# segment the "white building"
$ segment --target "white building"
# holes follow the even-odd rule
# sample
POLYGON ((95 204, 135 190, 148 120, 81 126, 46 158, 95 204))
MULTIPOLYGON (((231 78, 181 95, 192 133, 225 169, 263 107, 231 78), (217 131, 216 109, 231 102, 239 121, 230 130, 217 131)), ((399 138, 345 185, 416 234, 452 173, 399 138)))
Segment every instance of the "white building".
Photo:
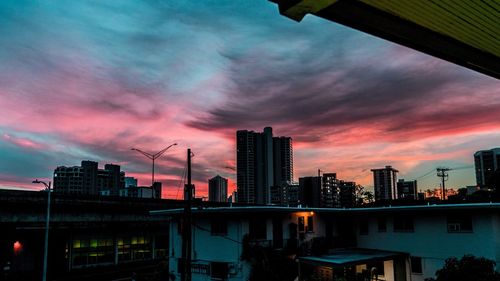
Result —
MULTIPOLYGON (((487 258, 497 262, 497 270, 500 269, 500 204, 476 204, 444 205, 348 209, 311 209, 264 206, 248 207, 232 207, 193 209, 192 280, 247 280, 251 271, 251 263, 242 257, 247 247, 258 247, 276 249, 293 253, 291 257, 297 261, 297 272, 300 281, 312 276, 319 277, 319 280, 332 280, 341 275, 346 277, 364 274, 377 274, 378 280, 395 281, 422 281, 426 278, 434 277, 436 270, 441 268, 448 257, 459 257, 468 254, 487 258)), ((181 278, 178 264, 181 258, 181 236, 179 223, 183 210, 152 211, 153 215, 165 215, 171 220, 170 229, 169 271, 181 278)))

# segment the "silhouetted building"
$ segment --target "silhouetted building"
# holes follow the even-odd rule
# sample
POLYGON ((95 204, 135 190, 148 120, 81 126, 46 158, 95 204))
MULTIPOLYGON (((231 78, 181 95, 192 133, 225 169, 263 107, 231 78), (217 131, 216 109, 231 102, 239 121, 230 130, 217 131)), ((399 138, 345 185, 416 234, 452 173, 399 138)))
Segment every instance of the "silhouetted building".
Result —
POLYGON ((274 175, 274 185, 278 185, 284 187, 293 180, 293 154, 292 139, 289 137, 273 137, 273 151, 274 155, 273 159, 274 167, 273 171, 274 175))
POLYGON ((162 191, 162 183, 160 182, 154 182, 153 187, 152 185, 153 198, 160 199, 161 199, 162 191))
POLYGON ((373 174, 374 178, 374 182, 375 200, 393 200, 398 198, 396 185, 397 179, 397 175, 398 171, 390 166, 386 166, 385 168, 377 169, 372 169, 373 174))
POLYGON ((417 182, 416 180, 410 181, 406 181, 403 179, 399 179, 397 183, 397 187, 398 199, 408 199, 417 200, 417 182))
POLYGON ((228 196, 228 201, 226 202, 233 203, 237 203, 238 201, 238 194, 236 190, 235 189, 229 197, 228 196))
POLYGON ((417 195, 417 200, 422 201, 426 200, 425 199, 425 192, 418 192, 417 195))
POLYGON ((208 190, 209 196, 208 200, 212 202, 227 202, 227 191, 228 179, 224 178, 219 175, 218 175, 208 180, 208 190))
POLYGON ((125 187, 125 173, 120 171, 120 166, 112 164, 105 164, 105 169, 98 169, 98 189, 101 194, 105 192, 107 195, 116 196, 119 194, 119 190, 125 187))
POLYGON ((119 196, 122 197, 143 198, 153 198, 153 189, 149 186, 130 186, 130 187, 123 189, 122 188, 119 192, 119 196))
POLYGON ((125 188, 136 186, 138 186, 138 180, 136 178, 132 177, 126 177, 124 178, 125 184, 125 188))
POLYGON ((344 181, 340 181, 339 188, 339 203, 340 207, 345 208, 352 208, 356 206, 356 183, 354 182, 344 181))
POLYGON ((285 206, 297 206, 299 203, 299 183, 293 183, 288 182, 281 185, 271 187, 271 203, 273 204, 285 206))
POLYGON ((283 203, 284 205, 293 206, 297 206, 299 203, 299 183, 295 182, 291 182, 286 184, 283 190, 284 194, 283 195, 283 203))
POLYGON ((321 189, 321 177, 313 176, 315 177, 305 177, 299 178, 299 203, 304 206, 311 207, 321 207, 322 190, 321 189))
POLYGON ((54 184, 54 191, 56 192, 68 194, 82 194, 95 195, 99 194, 104 195, 119 195, 119 190, 125 187, 125 173, 120 171, 120 166, 111 164, 106 164, 104 169, 98 169, 98 163, 93 161, 82 161, 80 166, 75 166, 71 167, 61 166, 57 167, 54 171, 54 176, 53 180, 54 184))
POLYGON ((288 137, 273 137, 272 131, 272 127, 266 127, 262 133, 245 130, 239 130, 236 135, 237 139, 237 178, 238 202, 256 204, 271 204, 271 190, 273 186, 279 186, 283 187, 287 182, 291 182, 293 177, 293 160, 292 139, 288 137))
POLYGON ((494 148, 494 149, 478 151, 474 154, 474 159, 477 185, 483 188, 489 188, 493 187, 494 175, 495 171, 499 170, 500 162, 500 148, 494 148))

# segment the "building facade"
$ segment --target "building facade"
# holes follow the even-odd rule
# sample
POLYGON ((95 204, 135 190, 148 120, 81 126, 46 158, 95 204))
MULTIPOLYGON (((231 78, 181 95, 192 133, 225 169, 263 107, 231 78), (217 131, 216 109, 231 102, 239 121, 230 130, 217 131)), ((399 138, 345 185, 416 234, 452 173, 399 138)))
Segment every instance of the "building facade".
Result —
POLYGON ((372 169, 374 181, 375 200, 394 200, 398 198, 397 189, 397 175, 398 171, 390 166, 386 166, 385 168, 377 169, 372 169))
POLYGON ((495 172, 499 169, 500 165, 500 148, 493 148, 495 149, 477 151, 474 155, 474 159, 477 185, 482 188, 493 188, 493 177, 495 172))
POLYGON ((337 177, 336 173, 323 173, 322 178, 321 176, 322 182, 322 189, 321 187, 322 192, 321 207, 336 208, 340 207, 340 181, 337 177))
POLYGON ((355 206, 356 202, 356 182, 346 181, 338 179, 336 173, 325 173, 321 175, 313 177, 305 177, 299 178, 298 197, 298 204, 308 207, 337 208, 351 208, 355 206))
POLYGON ((136 178, 132 177, 126 177, 124 178, 125 184, 125 188, 136 186, 138 186, 138 180, 136 178))
POLYGON ((397 187, 398 199, 406 199, 417 200, 417 192, 418 194, 417 186, 417 182, 416 180, 410 181, 406 181, 403 179, 399 179, 397 183, 397 187))
MULTIPOLYGON (((386 208, 332 209, 318 208, 294 208, 267 206, 200 209, 193 210, 193 241, 192 280, 218 280, 239 281, 247 280, 252 270, 251 259, 246 258, 246 251, 265 249, 284 251, 293 257, 293 265, 298 259, 298 268, 293 269, 299 280, 320 280, 324 281, 347 280, 423 281, 427 278, 435 277, 436 270, 442 268, 447 258, 463 256, 469 254, 495 261, 497 270, 500 269, 500 204, 475 204, 408 206, 386 208)), ((153 215, 166 215, 171 217, 170 233, 171 245, 169 260, 170 271, 179 279, 182 268, 178 266, 182 262, 181 252, 182 236, 178 225, 183 215, 183 210, 153 211, 153 215)))
POLYGON ((238 202, 254 204, 271 204, 272 190, 273 186, 284 186, 287 182, 291 182, 293 178, 293 158, 292 139, 288 137, 273 137, 272 128, 266 127, 261 133, 245 130, 239 130, 236 135, 237 151, 237 180, 238 202))
POLYGON ((356 195, 356 182, 348 181, 342 181, 341 179, 340 184, 339 199, 340 207, 345 208, 351 208, 355 207, 357 203, 356 200, 357 200, 356 195))
POLYGON ((209 196, 208 200, 214 202, 227 202, 228 198, 227 193, 228 179, 224 178, 219 175, 218 175, 208 180, 208 190, 209 196))

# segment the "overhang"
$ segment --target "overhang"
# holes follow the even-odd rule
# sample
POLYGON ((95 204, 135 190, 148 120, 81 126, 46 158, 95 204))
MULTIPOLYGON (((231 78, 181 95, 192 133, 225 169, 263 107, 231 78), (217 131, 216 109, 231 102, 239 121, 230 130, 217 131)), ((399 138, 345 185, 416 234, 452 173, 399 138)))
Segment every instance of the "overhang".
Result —
POLYGON ((500 79, 500 1, 470 0, 430 0, 426 1, 404 0, 269 0, 278 4, 280 13, 299 22, 307 14, 312 14, 414 49, 485 74, 500 79))
POLYGON ((330 253, 326 255, 316 256, 307 256, 298 258, 299 262, 316 266, 341 267, 352 265, 362 264, 372 262, 376 262, 394 259, 399 258, 404 258, 408 256, 407 253, 387 251, 368 249, 362 249, 356 248, 354 249, 341 249, 335 250, 330 253))

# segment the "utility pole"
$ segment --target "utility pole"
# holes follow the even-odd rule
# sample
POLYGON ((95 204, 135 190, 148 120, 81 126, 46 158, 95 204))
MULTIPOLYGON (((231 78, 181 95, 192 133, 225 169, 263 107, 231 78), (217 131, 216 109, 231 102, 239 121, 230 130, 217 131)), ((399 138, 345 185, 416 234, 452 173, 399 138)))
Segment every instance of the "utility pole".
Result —
MULTIPOLYGON (((151 160, 152 160, 152 181, 151 186, 152 194, 152 198, 154 198, 154 193, 155 193, 153 188, 155 180, 154 178, 155 170, 155 160, 161 156, 163 154, 171 147, 177 145, 177 143, 173 143, 173 144, 154 154, 151 154, 143 151, 139 149, 134 148, 130 149, 138 152, 142 154, 151 160)), ((161 198, 161 193, 160 196, 161 198)))
POLYGON ((441 178, 442 184, 441 182, 442 196, 442 197, 443 202, 446 198, 446 194, 445 181, 447 181, 449 176, 449 175, 447 172, 451 170, 450 168, 441 167, 436 169, 437 171, 437 176, 441 178))
POLYGON ((191 213, 193 188, 191 182, 191 158, 192 156, 191 149, 187 149, 187 185, 185 185, 185 194, 187 195, 184 213, 182 233, 182 262, 183 268, 181 275, 181 281, 191 281, 191 264, 192 242, 192 215, 191 213))

